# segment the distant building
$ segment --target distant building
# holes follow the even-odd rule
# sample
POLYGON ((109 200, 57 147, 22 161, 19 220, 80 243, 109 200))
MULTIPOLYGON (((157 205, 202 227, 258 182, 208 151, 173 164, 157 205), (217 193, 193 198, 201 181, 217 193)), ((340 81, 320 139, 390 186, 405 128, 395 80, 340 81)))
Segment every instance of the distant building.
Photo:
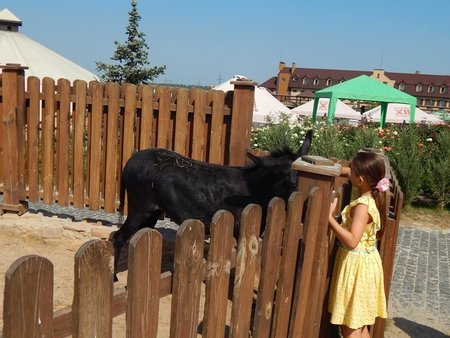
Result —
POLYGON ((340 70, 328 69, 302 68, 297 68, 294 62, 291 67, 286 67, 284 62, 279 62, 278 75, 262 83, 259 87, 264 87, 271 91, 273 95, 286 105, 294 107, 309 101, 314 98, 314 93, 318 90, 340 83, 364 74, 372 77, 388 85, 405 92, 417 98, 417 105, 419 108, 430 112, 442 109, 450 111, 450 75, 438 75, 422 74, 418 71, 414 73, 402 73, 388 72, 382 69, 375 69, 371 71, 340 70))

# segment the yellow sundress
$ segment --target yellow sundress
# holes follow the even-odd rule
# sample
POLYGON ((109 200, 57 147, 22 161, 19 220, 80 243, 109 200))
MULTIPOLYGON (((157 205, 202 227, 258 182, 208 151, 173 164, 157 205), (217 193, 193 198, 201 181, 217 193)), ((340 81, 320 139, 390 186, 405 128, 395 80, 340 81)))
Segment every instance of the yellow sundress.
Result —
POLYGON ((380 216, 374 198, 370 194, 358 198, 345 207, 342 213, 342 225, 349 230, 352 221, 351 212, 352 208, 358 204, 368 204, 368 211, 373 221, 366 225, 362 238, 355 249, 351 250, 340 244, 336 255, 334 268, 330 288, 328 309, 331 314, 331 323, 345 326, 356 329, 366 325, 373 325, 376 317, 386 318, 387 314, 381 258, 376 247, 376 232, 381 229, 380 216))

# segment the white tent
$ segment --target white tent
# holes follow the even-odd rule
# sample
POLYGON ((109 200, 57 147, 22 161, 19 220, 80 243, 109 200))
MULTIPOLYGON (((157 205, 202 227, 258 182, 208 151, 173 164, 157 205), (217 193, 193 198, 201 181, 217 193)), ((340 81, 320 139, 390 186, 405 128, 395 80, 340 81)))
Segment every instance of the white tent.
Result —
POLYGON ((0 65, 4 65, 7 63, 19 64, 30 68, 25 71, 25 76, 35 76, 41 79, 48 77, 58 80, 60 78, 68 79, 72 82, 77 79, 84 80, 88 82, 97 79, 96 75, 81 67, 49 49, 34 41, 28 37, 18 32, 18 27, 23 24, 18 18, 7 9, 0 10, 0 65))
MULTIPOLYGON (((410 117, 410 108, 408 104, 403 104, 389 103, 387 108, 386 119, 386 123, 409 123, 410 117)), ((439 124, 444 122, 436 116, 430 114, 416 107, 415 111, 414 120, 415 123, 420 123, 439 124)), ((381 106, 378 106, 364 113, 363 116, 370 122, 376 122, 380 121, 381 111, 381 106)))
MULTIPOLYGON (((253 113, 253 117, 252 121, 255 123, 267 123, 267 117, 270 116, 275 122, 280 113, 291 115, 290 109, 288 108, 273 96, 266 88, 260 87, 255 86, 254 106, 253 113)), ((226 92, 234 90, 234 85, 230 82, 238 80, 243 80, 248 79, 244 76, 238 75, 234 75, 231 79, 220 84, 212 89, 225 91, 226 92)))
MULTIPOLYGON (((361 120, 361 114, 351 108, 342 101, 338 99, 336 104, 336 108, 334 116, 336 118, 342 118, 354 120, 361 120)), ((292 112, 299 115, 308 116, 312 116, 313 110, 314 100, 312 100, 291 110, 292 112)), ((328 109, 329 99, 327 98, 320 98, 318 104, 317 113, 317 117, 320 118, 328 113, 328 109)))

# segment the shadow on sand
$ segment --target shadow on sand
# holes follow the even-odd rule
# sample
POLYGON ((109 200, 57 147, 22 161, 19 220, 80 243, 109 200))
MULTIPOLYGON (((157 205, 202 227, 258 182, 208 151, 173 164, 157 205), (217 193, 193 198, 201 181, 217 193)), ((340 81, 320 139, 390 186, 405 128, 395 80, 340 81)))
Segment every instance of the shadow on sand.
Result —
POLYGON ((398 317, 394 317, 393 320, 394 325, 410 336, 412 338, 420 338, 424 337, 431 338, 449 338, 450 336, 442 332, 430 327, 410 320, 403 318, 398 317))

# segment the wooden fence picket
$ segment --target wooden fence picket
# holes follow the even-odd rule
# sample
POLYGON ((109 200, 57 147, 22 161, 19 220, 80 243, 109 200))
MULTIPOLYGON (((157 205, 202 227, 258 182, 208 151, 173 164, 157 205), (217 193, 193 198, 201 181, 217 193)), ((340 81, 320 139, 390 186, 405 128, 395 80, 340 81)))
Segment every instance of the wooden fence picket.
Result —
POLYGON ((205 264, 203 259, 204 241, 204 224, 198 220, 185 220, 177 231, 176 239, 174 261, 174 271, 172 292, 170 338, 192 338, 197 337, 201 285, 204 274, 204 268, 205 264))
POLYGON ((45 101, 45 105, 43 109, 42 128, 42 156, 42 173, 43 199, 44 203, 51 204, 54 200, 53 190, 54 168, 54 143, 53 141, 55 121, 55 100, 54 98, 55 84, 53 79, 47 77, 42 80, 42 89, 45 101))
POLYGON ((122 88, 124 103, 123 131, 122 138, 122 152, 123 154, 121 167, 123 168, 128 160, 131 156, 135 148, 135 137, 134 133, 135 123, 135 116, 136 106, 137 90, 136 86, 132 84, 125 84, 122 88))
POLYGON ((171 113, 170 109, 171 99, 171 93, 170 88, 166 87, 157 87, 156 94, 157 99, 159 103, 158 118, 158 128, 157 141, 156 146, 162 148, 170 149, 171 140, 170 129, 170 119, 171 113))
POLYGON ((53 264, 46 258, 34 255, 28 255, 20 258, 13 263, 5 274, 5 292, 3 318, 3 338, 24 338, 53 337, 53 264))
POLYGON ((140 230, 131 238, 129 246, 128 267, 127 285, 128 287, 128 298, 126 315, 127 327, 127 337, 131 338, 136 337, 146 337, 150 338, 157 337, 159 305, 161 265, 162 255, 162 237, 160 233, 153 229, 145 228, 140 230))
POLYGON ((176 96, 176 107, 175 130, 175 134, 174 151, 179 153, 185 156, 189 156, 189 118, 188 114, 189 106, 189 90, 185 88, 178 88, 176 96))
POLYGON ((223 91, 211 90, 207 94, 208 99, 207 101, 211 108, 211 116, 210 147, 209 158, 208 162, 213 163, 220 164, 224 164, 224 158, 223 145, 225 142, 224 113, 225 94, 223 91))
POLYGON ((288 331, 290 313, 292 308, 293 292, 296 262, 298 258, 299 244, 303 236, 303 226, 302 222, 303 206, 305 199, 304 193, 294 192, 290 197, 288 204, 288 212, 286 225, 283 236, 282 253, 275 305, 272 333, 272 337, 277 338, 283 338, 287 337, 288 331))
POLYGON ((112 337, 112 310, 113 288, 113 249, 112 245, 109 241, 101 240, 92 240, 83 244, 79 249, 75 255, 74 290, 74 298, 72 308, 72 324, 73 336, 81 338, 102 337, 112 337))
POLYGON ((99 210, 100 206, 101 169, 102 151, 102 131, 103 97, 103 85, 99 82, 93 80, 90 84, 90 91, 92 99, 92 104, 90 126, 89 145, 90 143, 89 164, 89 206, 91 210, 99 210))
POLYGON ((140 129, 139 138, 139 144, 138 149, 141 150, 149 148, 152 144, 153 135, 153 118, 154 114, 153 109, 153 88, 148 85, 144 85, 139 88, 139 98, 141 101, 140 129))
POLYGON ((73 204, 75 208, 83 208, 85 204, 84 198, 85 196, 85 142, 85 130, 86 128, 85 121, 87 101, 87 85, 85 81, 78 80, 74 82, 75 105, 75 109, 73 117, 73 136, 72 140, 73 158, 73 170, 72 174, 73 178, 73 204))
POLYGON ((58 79, 57 92, 60 98, 59 103, 59 108, 57 114, 57 144, 56 151, 57 169, 56 173, 57 179, 58 205, 67 206, 69 202, 69 157, 70 117, 70 81, 63 79, 58 79))
POLYGON ((255 204, 249 204, 242 213, 240 224, 240 232, 236 260, 236 265, 233 294, 233 304, 231 316, 230 338, 244 338, 248 337, 250 328, 251 314, 255 276, 257 270, 259 245, 259 236, 261 223, 262 211, 260 206, 255 204))
POLYGON ((232 246, 234 223, 234 217, 229 211, 220 210, 214 216, 211 225, 211 235, 206 268, 206 283, 205 306, 203 325, 203 337, 208 338, 223 338, 225 334, 225 329, 230 278, 232 246))
POLYGON ((104 204, 105 212, 114 212, 116 209, 116 203, 118 187, 118 153, 118 130, 120 106, 120 101, 119 103, 120 96, 119 85, 116 83, 110 83, 105 89, 108 102, 108 111, 106 131, 105 152, 106 157, 105 162, 105 173, 104 204))
POLYGON ((27 116, 27 151, 28 181, 27 179, 28 187, 28 199, 32 202, 37 202, 39 199, 39 146, 39 129, 41 112, 39 95, 40 83, 39 79, 36 77, 28 77, 27 82, 27 87, 30 93, 29 102, 29 106, 27 116))
POLYGON ((275 292, 279 271, 281 256, 281 247, 283 230, 285 226, 286 218, 285 203, 281 198, 275 197, 270 201, 267 212, 267 218, 261 253, 261 272, 254 318, 253 337, 265 338, 270 336, 271 325, 273 316, 275 292))
POLYGON ((208 128, 207 122, 206 107, 206 95, 205 91, 198 89, 191 89, 190 96, 190 100, 194 107, 193 121, 192 142, 192 152, 191 157, 196 160, 204 161, 206 160, 205 156, 206 132, 208 128))

